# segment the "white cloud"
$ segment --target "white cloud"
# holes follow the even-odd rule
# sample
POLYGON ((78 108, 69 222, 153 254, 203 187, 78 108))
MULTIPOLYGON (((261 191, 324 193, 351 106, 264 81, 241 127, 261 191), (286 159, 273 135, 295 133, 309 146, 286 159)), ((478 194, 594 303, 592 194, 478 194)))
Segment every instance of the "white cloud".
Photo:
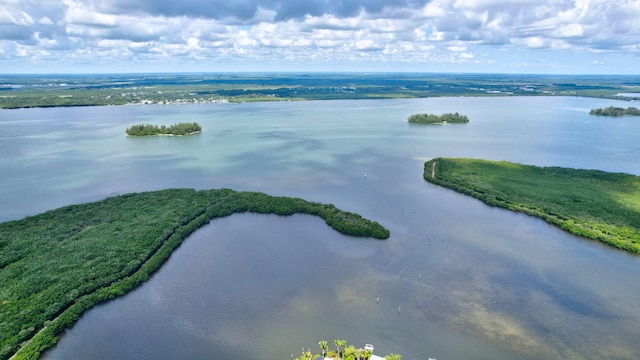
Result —
POLYGON ((361 39, 363 40, 358 40, 353 43, 353 48, 358 51, 375 51, 384 49, 384 46, 379 44, 371 39, 361 39))
POLYGON ((528 47, 533 48, 543 48, 548 46, 548 44, 546 40, 540 37, 530 37, 528 38, 518 39, 514 42, 517 44, 519 43, 523 44, 528 47))
POLYGON ((467 50, 467 47, 465 46, 457 46, 453 45, 455 46, 449 46, 448 49, 449 51, 454 52, 463 52, 467 50))
POLYGON ((70 2, 66 4, 69 6, 64 19, 65 23, 75 25, 101 26, 106 27, 111 27, 116 25, 119 17, 115 15, 101 13, 76 2, 70 2))
POLYGON ((584 30, 582 26, 582 25, 573 23, 575 24, 570 24, 562 26, 553 31, 552 34, 553 36, 562 37, 580 37, 584 35, 584 30))

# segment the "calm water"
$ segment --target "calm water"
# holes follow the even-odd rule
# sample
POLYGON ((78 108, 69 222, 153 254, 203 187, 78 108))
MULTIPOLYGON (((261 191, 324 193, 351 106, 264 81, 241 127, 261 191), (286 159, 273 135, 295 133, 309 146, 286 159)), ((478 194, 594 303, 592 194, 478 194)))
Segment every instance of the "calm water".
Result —
POLYGON ((401 353, 407 359, 442 359, 587 358, 640 359, 640 285, 640 258, 568 235, 533 218, 486 206, 478 201, 427 183, 422 178, 423 160, 437 156, 472 157, 640 174, 640 121, 636 118, 596 118, 588 115, 589 108, 629 104, 591 98, 520 98, 441 98, 431 99, 40 109, 0 111, 0 220, 14 219, 71 203, 94 201, 113 194, 173 187, 220 188, 261 191, 331 203, 385 224, 393 235, 386 241, 346 237, 332 230, 316 217, 301 215, 286 217, 245 213, 214 221, 191 236, 151 280, 126 296, 88 311, 44 358, 49 359, 288 359, 304 346, 318 353, 318 340, 346 339, 357 345, 374 343, 378 354, 401 353), (199 121, 205 132, 190 138, 125 138, 124 129, 136 123, 169 124, 187 121, 199 121), (471 123, 458 126, 411 126, 405 117, 416 112, 457 112, 470 116, 471 123))

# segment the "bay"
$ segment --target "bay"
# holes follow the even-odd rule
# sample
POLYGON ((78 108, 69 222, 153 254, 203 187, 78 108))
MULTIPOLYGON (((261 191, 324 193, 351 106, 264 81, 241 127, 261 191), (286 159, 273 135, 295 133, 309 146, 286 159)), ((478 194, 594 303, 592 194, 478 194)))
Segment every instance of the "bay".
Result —
POLYGON ((427 183, 422 178, 423 161, 436 156, 468 157, 639 174, 640 122, 635 118, 604 118, 587 115, 590 108, 627 105, 623 101, 562 97, 499 97, 495 98, 454 98, 67 108, 0 110, 0 204, 0 220, 14 219, 72 203, 91 201, 115 194, 173 187, 210 188, 228 187, 327 202, 382 223, 392 231, 387 241, 346 237, 336 233, 315 217, 299 215, 289 217, 243 214, 217 220, 195 233, 147 283, 125 296, 88 311, 44 359, 128 359, 289 358, 303 347, 319 353, 318 340, 346 339, 355 344, 374 343, 377 354, 400 353, 405 358, 473 359, 556 358, 639 358, 640 293, 638 257, 567 234, 534 218, 489 207, 473 199, 427 183), (203 133, 189 137, 127 138, 124 129, 138 123, 170 124, 195 121, 203 125, 203 133), (466 125, 426 126, 407 124, 406 117, 417 112, 441 113, 458 111, 471 119, 466 125))

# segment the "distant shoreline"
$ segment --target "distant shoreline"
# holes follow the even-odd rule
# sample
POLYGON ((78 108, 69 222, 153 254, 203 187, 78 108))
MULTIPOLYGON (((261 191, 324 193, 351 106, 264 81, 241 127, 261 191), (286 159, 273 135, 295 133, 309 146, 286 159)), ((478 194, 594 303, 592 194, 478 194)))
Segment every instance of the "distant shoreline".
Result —
POLYGON ((0 94, 0 109, 125 105, 212 104, 251 102, 283 101, 394 99, 448 97, 560 96, 587 97, 627 101, 640 101, 640 76, 523 75, 513 74, 485 74, 363 73, 283 73, 249 74, 222 73, 218 74, 141 74, 119 75, 52 75, 34 76, 22 75, 4 76, 0 94))

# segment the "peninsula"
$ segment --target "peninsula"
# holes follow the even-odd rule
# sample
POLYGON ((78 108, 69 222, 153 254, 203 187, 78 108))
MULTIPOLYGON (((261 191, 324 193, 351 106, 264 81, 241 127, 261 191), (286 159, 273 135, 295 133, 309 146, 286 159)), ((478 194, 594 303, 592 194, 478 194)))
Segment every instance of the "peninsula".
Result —
POLYGON ((284 216, 301 213, 319 216, 330 226, 343 234, 384 239, 389 238, 389 231, 376 222, 365 219, 356 214, 339 210, 334 205, 310 202, 297 198, 277 197, 255 192, 238 192, 228 189, 201 190, 185 189, 169 189, 158 191, 120 195, 91 203, 67 206, 23 219, 0 223, 0 320, 0 359, 37 359, 42 351, 56 344, 60 332, 74 324, 83 312, 101 302, 121 296, 147 280, 169 257, 187 236, 213 219, 241 212, 271 213, 284 216))
POLYGON ((424 114, 414 114, 408 117, 408 123, 427 124, 435 124, 458 123, 468 123, 469 121, 468 117, 460 114, 456 112, 457 113, 447 113, 440 115, 422 113, 424 114))
POLYGON ((129 136, 155 136, 159 135, 182 136, 186 136, 196 134, 202 131, 202 127, 198 123, 194 122, 192 123, 179 123, 168 126, 162 125, 161 126, 148 124, 143 124, 135 125, 125 130, 125 133, 129 136))
POLYGON ((473 159, 436 158, 425 163, 424 174, 425 180, 477 198, 490 205, 496 206, 538 217, 573 234, 590 239, 597 240, 620 249, 635 253, 640 253, 640 177, 629 174, 555 167, 540 167, 501 161, 501 162, 473 159))
POLYGON ((640 109, 633 107, 624 108, 609 106, 611 107, 594 109, 590 110, 590 115, 609 116, 617 117, 624 116, 640 116, 640 109))

